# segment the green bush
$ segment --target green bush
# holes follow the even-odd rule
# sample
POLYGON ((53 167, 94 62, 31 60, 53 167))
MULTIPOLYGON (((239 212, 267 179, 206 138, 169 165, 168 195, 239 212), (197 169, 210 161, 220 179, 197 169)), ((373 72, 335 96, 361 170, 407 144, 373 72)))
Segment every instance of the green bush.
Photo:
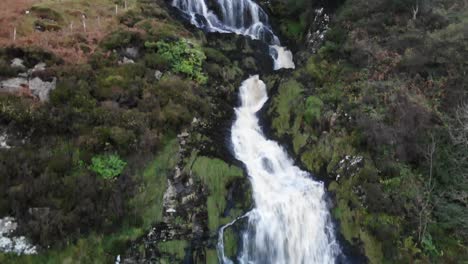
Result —
POLYGON ((201 49, 185 40, 178 40, 180 41, 173 42, 159 41, 155 43, 153 42, 146 42, 144 46, 148 49, 152 49, 157 48, 157 58, 162 62, 169 62, 172 71, 176 73, 181 73, 186 75, 199 83, 204 83, 207 81, 207 77, 202 72, 202 65, 206 58, 205 55, 201 49))
POLYGON ((118 48, 126 47, 132 44, 136 44, 140 42, 141 37, 138 32, 124 31, 117 31, 112 33, 103 40, 101 45, 107 50, 120 49, 118 48))
POLYGON ((324 104, 323 103, 319 98, 314 96, 311 96, 307 98, 306 103, 306 108, 304 116, 307 122, 311 123, 320 119, 321 114, 322 110, 324 104))
POLYGON ((89 167, 89 169, 96 173, 105 179, 111 179, 121 174, 127 164, 125 161, 121 160, 118 155, 99 155, 92 158, 92 163, 89 167))

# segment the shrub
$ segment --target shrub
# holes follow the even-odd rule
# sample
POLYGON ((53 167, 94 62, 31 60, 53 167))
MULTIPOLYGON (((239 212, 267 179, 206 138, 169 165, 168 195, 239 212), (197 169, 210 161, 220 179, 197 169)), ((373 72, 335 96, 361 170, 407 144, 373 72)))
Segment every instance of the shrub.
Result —
POLYGON ((320 119, 321 114, 323 106, 323 102, 317 97, 311 96, 307 98, 306 103, 306 108, 304 116, 306 120, 309 124, 320 119))
POLYGON ((159 41, 155 43, 153 42, 146 42, 145 47, 149 49, 153 49, 157 46, 157 54, 161 61, 169 62, 172 71, 176 73, 182 73, 193 79, 200 83, 204 83, 207 81, 207 77, 202 72, 202 65, 206 58, 205 54, 197 47, 185 40, 178 40, 180 41, 173 42, 159 41))
POLYGON ((108 36, 103 40, 102 45, 106 50, 111 50, 129 46, 130 45, 139 43, 140 41, 141 36, 137 32, 125 31, 118 31, 114 32, 108 36))
POLYGON ((89 167, 89 169, 96 173, 100 176, 105 179, 111 179, 121 174, 123 170, 127 164, 125 161, 121 160, 118 155, 99 155, 92 158, 92 163, 89 167))
POLYGON ((33 6, 31 9, 31 10, 34 14, 42 19, 46 19, 58 22, 60 22, 64 21, 64 19, 62 15, 58 12, 57 11, 47 7, 37 6, 33 6))
POLYGON ((227 65, 231 63, 229 59, 220 51, 216 49, 207 47, 206 47, 204 48, 203 49, 203 53, 204 52, 206 56, 208 61, 212 61, 218 63, 218 64, 227 65))

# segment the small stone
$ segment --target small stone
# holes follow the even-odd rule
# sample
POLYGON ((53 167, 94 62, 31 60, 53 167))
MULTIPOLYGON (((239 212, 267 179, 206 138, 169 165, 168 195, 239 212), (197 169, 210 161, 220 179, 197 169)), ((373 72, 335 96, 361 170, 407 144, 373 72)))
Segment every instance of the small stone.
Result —
POLYGON ((139 54, 139 52, 138 48, 134 47, 129 47, 125 49, 125 54, 130 58, 134 59, 138 58, 139 54))
POLYGON ((36 64, 32 70, 33 73, 39 71, 44 71, 46 68, 46 64, 42 62, 37 64, 36 64))
POLYGON ((11 62, 11 67, 24 69, 26 68, 23 63, 25 62, 23 60, 18 58, 14 58, 11 62))
POLYGON ((155 79, 159 81, 162 77, 163 75, 163 73, 161 71, 157 70, 156 70, 154 75, 155 79))
POLYGON ((123 57, 122 61, 119 62, 119 64, 133 64, 135 63, 134 60, 130 59, 126 57, 123 57))
POLYGON ((7 144, 7 139, 8 137, 6 133, 0 133, 0 149, 8 149, 12 148, 7 144))

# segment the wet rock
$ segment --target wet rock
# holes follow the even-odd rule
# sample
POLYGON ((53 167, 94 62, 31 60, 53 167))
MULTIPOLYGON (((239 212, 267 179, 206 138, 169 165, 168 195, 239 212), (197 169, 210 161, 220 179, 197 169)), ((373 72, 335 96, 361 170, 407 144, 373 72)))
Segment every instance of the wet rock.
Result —
POLYGON ((345 177, 352 177, 362 168, 364 164, 364 160, 362 156, 352 156, 346 155, 338 164, 334 171, 336 176, 335 181, 339 181, 340 178, 345 177))
POLYGON ((308 31, 306 38, 306 42, 308 47, 310 51, 314 53, 318 51, 321 46, 324 39, 325 34, 328 29, 328 24, 330 23, 330 19, 329 15, 325 12, 324 8, 319 8, 314 10, 314 18, 308 31))
POLYGON ((12 147, 10 146, 9 146, 7 142, 8 136, 6 133, 7 132, 2 132, 4 133, 0 133, 0 149, 8 149, 12 147))
POLYGON ((10 217, 5 217, 0 220, 0 252, 9 253, 14 253, 18 255, 26 254, 27 255, 34 254, 38 253, 36 247, 30 244, 27 238, 23 236, 15 236, 13 235, 17 228, 17 224, 14 218, 10 217))
POLYGON ((176 198, 177 196, 176 189, 175 187, 169 179, 168 181, 168 186, 165 193, 164 192, 163 201, 163 207, 166 208, 173 208, 177 206, 176 198))
POLYGON ((256 63, 254 58, 250 57, 246 57, 242 62, 242 66, 250 72, 257 72, 258 70, 256 63))

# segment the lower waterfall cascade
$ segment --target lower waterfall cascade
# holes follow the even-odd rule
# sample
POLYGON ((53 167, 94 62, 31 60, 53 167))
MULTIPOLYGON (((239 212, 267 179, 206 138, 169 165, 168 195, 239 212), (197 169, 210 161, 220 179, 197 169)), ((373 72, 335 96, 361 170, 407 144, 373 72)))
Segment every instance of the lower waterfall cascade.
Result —
MULTIPOLYGON (((265 138, 256 115, 268 99, 266 85, 260 80, 258 75, 254 75, 243 82, 240 88, 241 106, 235 109, 236 119, 232 127, 231 138, 235 157, 244 163, 252 185, 255 208, 243 217, 248 217, 248 227, 242 235, 242 246, 238 259, 239 263, 301 264, 310 263, 334 263, 341 250, 334 234, 334 229, 325 199, 325 191, 323 183, 312 180, 309 174, 295 166, 283 148, 274 141, 265 138)), ((234 262, 225 257, 223 252, 219 252, 221 263, 228 264, 234 262)), ((226 227, 232 225, 235 221, 221 228, 220 236, 226 227)), ((218 250, 223 250, 221 236, 218 250)))

